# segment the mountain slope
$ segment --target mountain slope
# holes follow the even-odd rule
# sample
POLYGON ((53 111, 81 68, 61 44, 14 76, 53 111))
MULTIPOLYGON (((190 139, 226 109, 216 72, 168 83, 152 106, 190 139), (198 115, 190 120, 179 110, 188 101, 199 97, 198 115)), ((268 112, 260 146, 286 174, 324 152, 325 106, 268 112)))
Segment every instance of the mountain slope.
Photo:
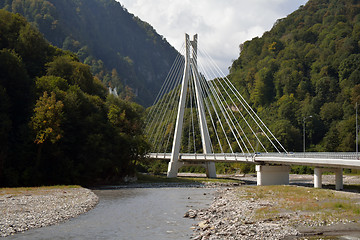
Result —
POLYGON ((177 53, 174 48, 148 24, 131 14, 115 0, 5 0, 0 3, 0 8, 22 14, 40 30, 48 41, 58 47, 77 53, 81 61, 92 66, 92 72, 106 84, 119 89, 125 94, 125 85, 129 85, 137 96, 137 101, 145 106, 151 104, 163 81, 177 53))
POLYGON ((230 78, 267 122, 289 151, 301 151, 303 146, 302 141, 304 123, 306 128, 307 149, 315 151, 355 151, 355 109, 356 102, 360 103, 360 5, 359 1, 335 0, 309 0, 307 4, 283 19, 279 19, 270 31, 265 33, 261 38, 256 38, 246 42, 240 46, 241 53, 238 59, 233 62, 230 73, 230 78))
POLYGON ((141 156, 147 145, 144 139, 142 131, 142 118, 143 108, 134 102, 126 101, 112 95, 107 94, 107 90, 102 83, 91 74, 89 66, 80 62, 74 54, 52 46, 45 40, 40 32, 29 24, 24 17, 0 9, 0 186, 30 186, 64 184, 88 184, 93 185, 97 182, 119 181, 124 176, 134 173, 134 160, 141 156))

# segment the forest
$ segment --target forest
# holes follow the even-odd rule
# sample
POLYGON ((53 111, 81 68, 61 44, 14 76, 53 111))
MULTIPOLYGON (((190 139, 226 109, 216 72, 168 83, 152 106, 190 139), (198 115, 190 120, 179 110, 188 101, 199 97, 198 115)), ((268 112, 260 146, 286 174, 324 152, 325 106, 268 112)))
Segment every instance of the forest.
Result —
POLYGON ((164 37, 159 35, 152 26, 130 13, 118 2, 114 0, 0 0, 0 9, 23 15, 34 27, 38 29, 51 44, 59 48, 76 53, 80 61, 90 66, 91 72, 106 85, 116 89, 121 96, 133 99, 140 104, 147 107, 151 105, 177 54, 176 50, 168 43, 164 37))
POLYGON ((240 56, 232 64, 229 77, 243 95, 250 103, 278 138, 288 151, 302 151, 303 124, 306 128, 307 151, 323 152, 328 151, 356 151, 356 103, 360 104, 360 5, 359 1, 337 0, 309 0, 306 5, 282 19, 278 20, 270 31, 264 33, 262 37, 257 37, 240 45, 240 56))
POLYGON ((144 108, 136 103, 108 94, 108 90, 98 78, 93 76, 89 65, 81 63, 76 55, 68 51, 62 50, 49 44, 38 30, 28 23, 25 18, 17 14, 13 14, 4 10, 0 10, 0 186, 29 186, 63 184, 101 184, 119 181, 125 176, 134 174, 134 165, 146 151, 148 145, 142 134, 142 116, 144 108))

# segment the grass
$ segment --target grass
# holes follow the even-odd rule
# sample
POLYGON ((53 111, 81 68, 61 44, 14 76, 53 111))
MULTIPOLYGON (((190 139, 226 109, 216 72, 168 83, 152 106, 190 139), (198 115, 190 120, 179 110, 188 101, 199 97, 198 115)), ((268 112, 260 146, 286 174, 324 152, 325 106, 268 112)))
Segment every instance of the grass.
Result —
POLYGON ((12 195, 17 196, 15 195, 30 194, 39 194, 42 192, 50 190, 59 189, 65 190, 68 189, 76 188, 80 188, 82 186, 74 185, 58 185, 54 186, 50 186, 34 187, 27 187, 7 188, 0 188, 0 196, 8 195, 12 195))
POLYGON ((283 213, 300 213, 300 214, 304 220, 317 220, 325 223, 337 220, 360 221, 360 207, 357 199, 346 193, 342 192, 336 192, 332 190, 308 188, 295 186, 245 186, 238 190, 238 197, 241 199, 246 199, 265 200, 276 203, 257 209, 255 218, 259 220, 272 219, 279 217, 283 213))

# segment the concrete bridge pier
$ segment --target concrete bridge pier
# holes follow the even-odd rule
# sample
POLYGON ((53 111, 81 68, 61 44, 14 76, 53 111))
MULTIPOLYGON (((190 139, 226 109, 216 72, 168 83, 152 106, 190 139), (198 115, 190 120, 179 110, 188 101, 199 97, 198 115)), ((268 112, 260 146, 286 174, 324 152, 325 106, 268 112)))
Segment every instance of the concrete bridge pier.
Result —
POLYGON ((181 163, 177 161, 171 161, 168 163, 168 167, 167 176, 169 178, 176 178, 178 173, 179 168, 182 166, 182 163, 181 163))
POLYGON ((341 168, 323 168, 315 167, 314 170, 314 187, 317 188, 322 188, 322 173, 325 172, 334 172, 335 174, 335 189, 338 190, 342 190, 343 188, 343 169, 341 168))
POLYGON ((210 178, 216 178, 216 171, 215 162, 209 162, 205 164, 206 174, 207 177, 210 178))
POLYGON ((289 185, 290 166, 280 165, 273 166, 267 165, 256 165, 257 177, 257 185, 289 185))

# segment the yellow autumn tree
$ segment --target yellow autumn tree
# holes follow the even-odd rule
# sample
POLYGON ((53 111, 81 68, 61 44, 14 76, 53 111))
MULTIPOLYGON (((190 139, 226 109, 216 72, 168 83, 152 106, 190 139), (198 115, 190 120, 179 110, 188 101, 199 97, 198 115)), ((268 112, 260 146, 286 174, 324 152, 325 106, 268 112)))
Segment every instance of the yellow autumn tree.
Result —
POLYGON ((63 115, 62 111, 63 107, 63 103, 61 101, 57 101, 54 92, 51 92, 50 97, 46 91, 45 91, 42 97, 39 98, 34 109, 34 114, 31 119, 31 125, 36 134, 34 142, 37 144, 41 144, 47 141, 54 143, 61 139, 62 135, 61 123, 63 115))

